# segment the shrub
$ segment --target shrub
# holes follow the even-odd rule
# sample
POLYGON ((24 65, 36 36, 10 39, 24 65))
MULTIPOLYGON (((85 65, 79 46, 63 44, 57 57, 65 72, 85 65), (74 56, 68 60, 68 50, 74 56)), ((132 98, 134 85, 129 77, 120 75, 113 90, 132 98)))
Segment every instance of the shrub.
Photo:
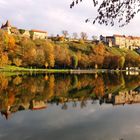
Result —
POLYGON ((25 32, 25 30, 23 29, 19 29, 19 32, 22 34, 26 33, 25 32))

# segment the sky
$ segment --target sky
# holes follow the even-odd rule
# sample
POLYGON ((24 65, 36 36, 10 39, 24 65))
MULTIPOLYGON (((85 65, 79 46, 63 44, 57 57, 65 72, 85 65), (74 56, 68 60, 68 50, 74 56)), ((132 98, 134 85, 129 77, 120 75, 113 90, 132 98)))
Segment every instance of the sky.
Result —
POLYGON ((103 36, 116 34, 127 35, 140 36, 139 26, 140 24, 140 14, 136 15, 134 19, 132 20, 130 24, 122 28, 121 29, 118 25, 112 27, 110 26, 105 26, 97 24, 88 23, 84 23, 87 18, 95 18, 97 14, 96 10, 93 5, 91 0, 86 0, 78 5, 72 9, 69 8, 69 6, 72 1, 73 0, 22 0, 24 1, 18 0, 0 0, 0 24, 5 23, 7 19, 10 21, 13 26, 24 29, 37 29, 47 31, 49 35, 54 35, 61 34, 63 30, 67 30, 71 36, 76 31, 79 35, 81 31, 82 32, 86 32, 88 35, 90 39, 94 34, 94 36, 105 35, 103 36))

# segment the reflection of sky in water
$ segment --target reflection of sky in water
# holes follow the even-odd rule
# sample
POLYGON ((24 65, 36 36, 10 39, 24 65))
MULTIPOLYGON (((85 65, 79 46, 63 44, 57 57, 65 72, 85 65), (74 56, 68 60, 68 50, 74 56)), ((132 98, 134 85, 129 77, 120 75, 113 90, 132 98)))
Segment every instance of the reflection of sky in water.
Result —
POLYGON ((61 106, 51 105, 45 110, 35 111, 27 111, 17 112, 16 114, 12 114, 11 118, 7 122, 2 116, 0 119, 0 140, 39 140, 78 140, 119 140, 122 138, 125 140, 138 140, 140 136, 140 106, 139 104, 134 105, 116 106, 109 105, 105 104, 100 107, 98 103, 92 104, 88 101, 87 108, 80 109, 79 103, 77 108, 73 108, 71 103, 68 104, 68 110, 61 110, 61 106))

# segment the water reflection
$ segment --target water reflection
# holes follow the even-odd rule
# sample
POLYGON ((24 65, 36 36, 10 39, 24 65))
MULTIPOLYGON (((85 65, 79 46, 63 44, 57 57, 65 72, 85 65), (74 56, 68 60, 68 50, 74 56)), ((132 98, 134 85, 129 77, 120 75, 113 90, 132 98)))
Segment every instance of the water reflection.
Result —
POLYGON ((134 76, 126 75, 122 73, 112 73, 114 74, 108 73, 101 74, 77 75, 60 74, 36 75, 28 75, 20 76, 22 75, 12 76, 7 76, 1 73, 0 76, 0 111, 2 115, 7 119, 11 116, 11 114, 19 111, 26 110, 39 110, 47 108, 49 104, 54 104, 61 107, 61 109, 65 110, 69 109, 69 103, 71 103, 73 108, 76 108, 80 106, 81 109, 87 107, 87 102, 91 100, 91 104, 95 104, 93 103, 98 100, 100 105, 105 104, 119 105, 139 103, 140 101, 140 75, 134 76))

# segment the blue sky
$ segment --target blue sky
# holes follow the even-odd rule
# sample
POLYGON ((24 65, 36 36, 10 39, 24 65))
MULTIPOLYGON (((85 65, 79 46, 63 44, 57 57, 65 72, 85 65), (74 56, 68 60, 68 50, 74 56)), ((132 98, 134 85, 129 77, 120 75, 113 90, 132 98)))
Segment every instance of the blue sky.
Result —
POLYGON ((86 0, 82 3, 72 9, 68 8, 72 0, 26 0, 22 1, 18 0, 0 0, 0 23, 4 22, 8 19, 10 20, 11 24, 18 27, 18 28, 33 29, 47 30, 49 35, 54 34, 52 35, 61 34, 62 29, 63 30, 68 30, 70 35, 74 32, 80 33, 82 31, 87 33, 90 38, 93 34, 98 36, 102 34, 103 35, 122 34, 129 35, 140 36, 139 26, 140 22, 140 14, 139 14, 132 20, 130 24, 122 28, 120 28, 117 26, 112 27, 108 26, 109 27, 98 25, 99 24, 93 25, 90 23, 86 23, 84 22, 86 18, 93 17, 93 18, 97 15, 96 10, 93 6, 92 4, 92 0, 86 0))

